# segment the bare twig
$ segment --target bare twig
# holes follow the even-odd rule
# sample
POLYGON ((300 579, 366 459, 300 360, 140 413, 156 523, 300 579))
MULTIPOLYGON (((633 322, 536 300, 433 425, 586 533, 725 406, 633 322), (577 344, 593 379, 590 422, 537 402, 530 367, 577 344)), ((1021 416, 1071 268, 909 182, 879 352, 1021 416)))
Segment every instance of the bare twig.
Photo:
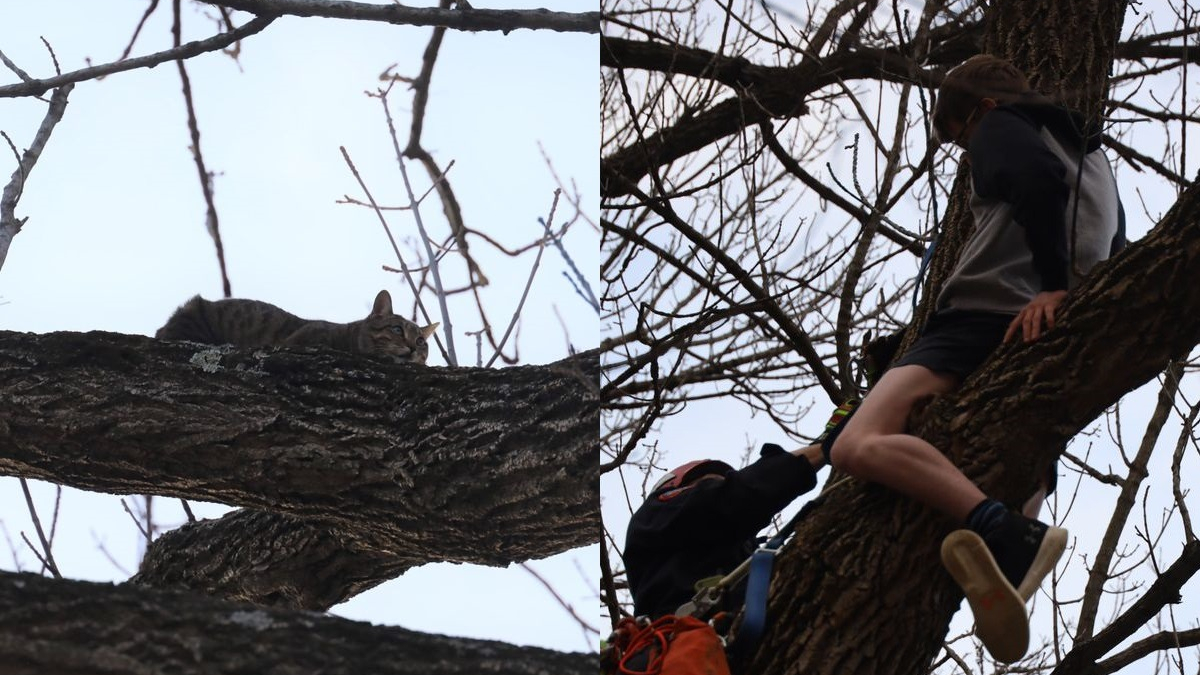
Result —
MULTIPOLYGON (((416 226, 425 247, 443 324, 443 333, 446 338, 446 357, 449 365, 457 366, 457 358, 454 342, 454 333, 438 263, 439 259, 433 251, 431 241, 420 213, 419 202, 416 198, 409 178, 404 160, 404 153, 400 147, 387 95, 388 91, 380 91, 378 95, 384 110, 389 133, 416 226)), ((451 193, 447 203, 443 184, 447 184, 445 175, 433 176, 434 183, 446 207, 447 216, 451 216, 450 203, 458 206, 451 193)), ((425 62, 427 71, 431 71, 433 57, 430 52, 436 55, 437 47, 443 31, 435 29, 435 34, 426 50, 425 62)), ((426 89, 430 73, 424 71, 421 78, 426 85, 416 89, 419 98, 426 89)), ((423 115, 414 110, 414 128, 419 130, 423 115)), ((450 226, 454 227, 453 218, 450 226)), ((413 131, 414 135, 420 131, 413 131)))
MULTIPOLYGON (((574 275, 574 279, 564 272, 564 276, 571 282, 577 293, 600 315, 600 305, 586 277, 582 274, 561 242, 560 237, 556 236, 548 222, 543 222, 546 231, 544 236, 549 239, 566 263, 574 275)), ((556 200, 562 189, 556 189, 556 200)))
POLYGON ((151 533, 146 529, 137 515, 135 515, 128 505, 125 499, 123 497, 120 502, 124 510, 129 516, 134 523, 138 530, 143 536, 148 543, 152 541, 151 533))
POLYGON ((145 24, 148 19, 158 7, 160 0, 151 0, 150 4, 141 17, 127 46, 123 51, 117 61, 123 61, 129 56, 145 24))
POLYGON ((582 618, 571 604, 567 602, 547 580, 528 563, 521 563, 520 566, 542 584, 558 603, 580 626, 583 631, 585 641, 589 647, 592 643, 592 636, 600 636, 600 631, 582 618))
POLYGON ((1183 363, 1174 361, 1166 370, 1155 409, 1148 423, 1136 456, 1131 464, 1128 478, 1121 482, 1121 491, 1113 508, 1113 512, 1095 557, 1082 600, 1075 641, 1084 641, 1092 636, 1104 584, 1111 578, 1110 572, 1120 537, 1135 504, 1137 493, 1148 476, 1147 467, 1162 430, 1169 416, 1174 399, 1178 392, 1183 371, 1183 363))
MULTIPOLYGON (((434 30, 423 54, 421 72, 410 82, 413 92, 412 115, 409 138, 402 155, 418 160, 426 170, 440 198, 445 216, 457 243, 459 253, 467 263, 472 282, 483 286, 489 283, 487 278, 471 255, 466 237, 466 227, 460 204, 446 175, 449 169, 442 171, 429 152, 422 147, 421 138, 429 97, 429 89, 433 72, 445 31, 443 27, 434 30)), ((401 152, 389 110, 388 114, 389 128, 398 157, 401 152)), ((439 6, 444 9, 449 7, 452 0, 441 0, 439 6)), ((385 101, 385 109, 387 91, 380 93, 385 101)))
MULTIPOLYGON (((186 68, 184 58, 176 59, 177 69, 181 80, 187 115, 187 123, 191 141, 191 151, 198 173, 202 192, 206 205, 206 229, 214 241, 222 283, 224 297, 232 298, 231 286, 228 276, 222 240, 220 235, 219 222, 213 195, 212 174, 207 170, 201 149, 199 127, 193 101, 190 82, 186 68)), ((174 43, 177 49, 181 44, 181 0, 173 0, 173 9, 174 15, 172 32, 174 43)))
MULTIPOLYGON (((486 362, 486 367, 491 367, 500 354, 504 344, 517 323, 538 268, 544 249, 545 238, 544 238, 536 256, 520 299, 508 326, 491 358, 486 362)), ((548 219, 541 224, 549 230, 553 220, 561 190, 555 188, 554 196, 548 219)))
POLYGON ((100 552, 112 565, 126 577, 133 575, 125 566, 118 562, 112 554, 107 548, 105 542, 100 539, 93 529, 92 534, 93 541, 100 552))
POLYGON ((42 555, 29 539, 27 535, 22 531, 20 536, 30 550, 42 565, 42 571, 49 569, 54 575, 57 578, 62 578, 56 571, 52 564, 52 562, 42 555))
POLYGON ((7 544, 10 550, 13 560, 14 565, 13 569, 19 572, 23 570, 18 553, 18 549, 13 541, 9 532, 3 521, 0 521, 0 532, 3 532, 7 544))
POLYGON ((443 330, 446 339, 447 361, 450 366, 458 366, 454 342, 454 336, 451 316, 446 301, 445 289, 441 279, 438 258, 432 250, 429 237, 424 225, 403 158, 399 155, 397 159, 405 188, 410 201, 412 213, 422 241, 426 248, 429 263, 428 267, 433 278, 435 290, 441 312, 441 318, 444 323, 443 330))
POLYGON ((17 75, 23 82, 32 82, 34 79, 12 61, 0 50, 0 61, 17 75))
POLYGON ((43 37, 40 37, 41 41, 48 51, 55 69, 56 75, 62 75, 61 68, 56 55, 50 43, 43 37))
POLYGON ((190 505, 186 499, 180 499, 181 504, 184 511, 186 515, 188 523, 193 523, 197 522, 197 520, 190 506, 190 505))
POLYGON ((271 16, 260 16, 248 22, 238 29, 203 40, 191 42, 172 49, 141 57, 90 67, 43 79, 37 79, 13 85, 0 86, 0 98, 6 98, 28 96, 38 96, 51 89, 61 87, 67 84, 94 79, 111 74, 146 67, 152 67, 165 62, 180 59, 185 59, 201 54, 222 49, 244 38, 262 31, 277 17, 271 16))
POLYGON ((43 564, 44 568, 49 570, 55 578, 62 578, 52 553, 50 540, 46 537, 30 492, 27 481, 23 476, 18 478, 23 491, 30 515, 40 542, 44 555, 40 554, 22 532, 22 537, 43 564))

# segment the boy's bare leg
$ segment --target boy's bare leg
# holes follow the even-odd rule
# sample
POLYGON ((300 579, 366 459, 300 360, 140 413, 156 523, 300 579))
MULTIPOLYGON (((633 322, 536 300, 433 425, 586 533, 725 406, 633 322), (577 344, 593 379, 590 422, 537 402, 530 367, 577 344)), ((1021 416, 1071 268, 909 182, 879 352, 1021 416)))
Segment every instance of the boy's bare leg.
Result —
POLYGON ((941 374, 919 365, 906 365, 890 369, 867 395, 834 443, 830 457, 835 468, 863 480, 883 485, 936 509, 962 523, 973 508, 986 498, 976 485, 963 475, 942 452, 922 439, 905 433, 908 416, 916 402, 932 395, 945 393, 955 388, 959 382, 954 376, 941 374))

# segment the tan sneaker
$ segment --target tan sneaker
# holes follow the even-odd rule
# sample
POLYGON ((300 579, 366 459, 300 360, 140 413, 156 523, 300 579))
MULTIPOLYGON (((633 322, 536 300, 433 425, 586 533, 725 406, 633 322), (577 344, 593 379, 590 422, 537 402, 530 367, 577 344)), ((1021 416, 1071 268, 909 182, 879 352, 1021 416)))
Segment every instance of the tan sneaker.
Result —
POLYGON ((983 539, 973 531, 963 529, 954 531, 944 539, 941 549, 941 557, 944 565, 963 591, 975 617, 976 634, 993 658, 1004 663, 1016 662, 1026 654, 1029 641, 1029 626, 1024 600, 1001 571, 983 539))

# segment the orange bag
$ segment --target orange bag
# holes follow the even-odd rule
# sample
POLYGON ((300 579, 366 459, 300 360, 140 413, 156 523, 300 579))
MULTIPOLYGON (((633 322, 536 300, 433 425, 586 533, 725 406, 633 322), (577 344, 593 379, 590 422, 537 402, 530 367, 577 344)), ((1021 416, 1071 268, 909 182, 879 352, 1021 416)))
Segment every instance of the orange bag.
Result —
POLYGON ((648 624, 639 624, 633 619, 623 619, 616 632, 613 646, 616 651, 616 673, 623 675, 731 675, 722 642, 711 625, 693 617, 668 615, 648 624))

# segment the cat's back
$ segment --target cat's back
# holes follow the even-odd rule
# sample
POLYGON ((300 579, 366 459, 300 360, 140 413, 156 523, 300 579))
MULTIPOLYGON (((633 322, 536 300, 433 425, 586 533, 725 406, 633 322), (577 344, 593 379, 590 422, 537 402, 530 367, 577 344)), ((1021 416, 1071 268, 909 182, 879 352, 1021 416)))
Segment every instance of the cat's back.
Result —
POLYGON ((247 299, 225 299, 213 301, 206 300, 197 295, 180 306, 156 333, 155 338, 171 340, 186 340, 210 344, 229 344, 247 347, 277 345, 282 344, 285 338, 307 322, 302 319, 270 303, 247 299))

